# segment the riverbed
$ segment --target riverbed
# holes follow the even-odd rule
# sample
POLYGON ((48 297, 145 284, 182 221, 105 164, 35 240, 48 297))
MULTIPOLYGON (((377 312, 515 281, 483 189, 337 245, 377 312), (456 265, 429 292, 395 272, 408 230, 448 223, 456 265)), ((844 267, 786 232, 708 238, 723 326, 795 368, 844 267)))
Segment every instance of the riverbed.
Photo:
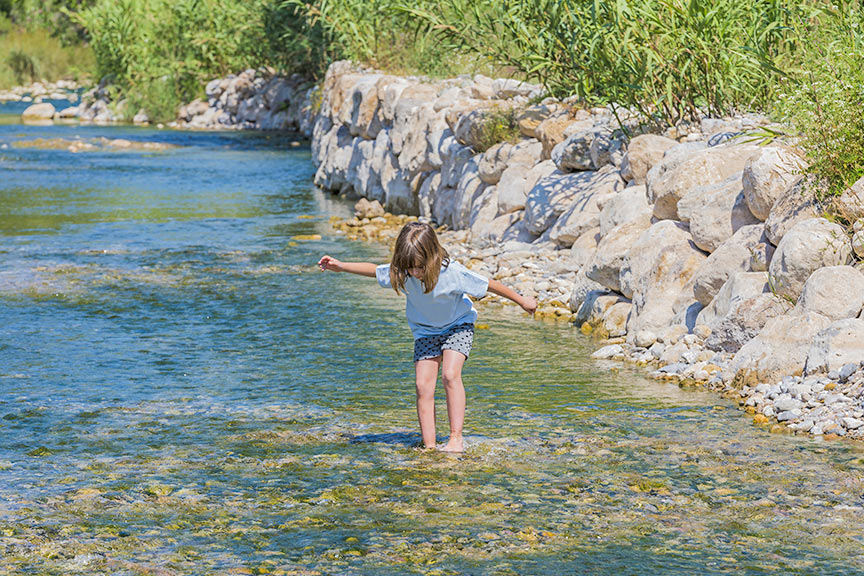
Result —
MULTIPOLYGON (((647 378, 637 369, 589 359, 597 345, 570 325, 535 321, 514 307, 482 305, 475 347, 464 373, 468 399, 465 455, 421 452, 414 408, 412 348, 402 300, 367 278, 318 272, 318 256, 385 262, 387 247, 349 241, 329 228, 330 215, 348 216, 352 205, 313 188, 309 146, 286 134, 163 131, 142 127, 24 126, 11 114, 0 118, 0 489, 0 574, 444 574, 864 574, 864 448, 855 443, 773 434, 753 425, 731 400, 647 378)), ((439 434, 447 438, 443 391, 439 386, 439 434)))

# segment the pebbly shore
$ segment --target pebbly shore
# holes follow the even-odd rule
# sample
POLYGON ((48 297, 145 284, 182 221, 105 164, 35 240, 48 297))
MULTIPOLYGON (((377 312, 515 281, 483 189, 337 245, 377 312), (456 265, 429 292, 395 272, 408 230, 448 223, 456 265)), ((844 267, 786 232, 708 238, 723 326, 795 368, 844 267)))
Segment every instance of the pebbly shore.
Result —
POLYGON ((864 265, 864 206, 859 198, 860 181, 840 197, 825 202, 805 175, 806 162, 792 137, 760 115, 702 119, 655 133, 645 132, 632 118, 607 108, 579 109, 571 102, 544 98, 541 87, 512 80, 468 77, 437 82, 393 76, 340 62, 332 65, 323 85, 320 110, 313 128, 313 156, 318 167, 315 184, 342 196, 361 198, 356 218, 333 224, 352 238, 390 242, 401 220, 386 212, 424 219, 439 227, 454 257, 469 267, 537 297, 542 304, 537 316, 570 322, 599 340, 598 361, 627 361, 644 366, 659 378, 708 387, 738 399, 757 424, 826 437, 864 438, 864 265), (515 119, 518 135, 490 146, 483 129, 505 111, 515 119))

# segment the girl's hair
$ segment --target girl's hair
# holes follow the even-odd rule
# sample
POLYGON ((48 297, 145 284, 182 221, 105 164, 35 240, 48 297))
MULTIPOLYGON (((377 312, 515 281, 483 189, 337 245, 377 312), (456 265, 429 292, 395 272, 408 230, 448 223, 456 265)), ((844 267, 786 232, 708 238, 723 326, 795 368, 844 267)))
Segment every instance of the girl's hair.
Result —
POLYGON ((422 280, 425 294, 431 292, 437 283, 441 267, 449 265, 450 259, 449 254, 441 245, 433 228, 428 224, 417 222, 410 222, 402 228, 396 241, 394 252, 390 268, 391 285, 397 293, 404 292, 404 285, 410 268, 424 268, 424 273, 422 280))

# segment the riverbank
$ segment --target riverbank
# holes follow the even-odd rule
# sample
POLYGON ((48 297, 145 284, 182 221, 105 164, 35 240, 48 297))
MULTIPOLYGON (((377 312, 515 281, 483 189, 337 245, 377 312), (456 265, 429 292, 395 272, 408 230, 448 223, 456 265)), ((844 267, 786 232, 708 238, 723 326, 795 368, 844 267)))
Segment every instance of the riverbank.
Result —
MULTIPOLYGON (((322 103, 313 134, 317 185, 336 193, 377 200, 390 212, 412 214, 454 231, 445 237, 473 267, 545 302, 540 315, 570 319, 585 332, 609 341, 594 357, 628 360, 654 368, 656 377, 699 383, 738 397, 757 422, 779 422, 795 431, 860 438, 864 433, 862 396, 864 348, 864 275, 861 271, 861 207, 855 186, 837 201, 824 203, 801 175, 804 163, 791 138, 777 137, 777 128, 758 116, 704 120, 671 128, 664 134, 637 134, 635 125, 606 109, 575 110, 567 103, 543 98, 538 86, 476 77, 435 83, 366 71, 343 62, 332 65, 323 86, 322 103), (488 147, 485 127, 510 113, 519 132, 488 147)), ((384 221, 346 223, 358 236, 377 237, 384 221)))

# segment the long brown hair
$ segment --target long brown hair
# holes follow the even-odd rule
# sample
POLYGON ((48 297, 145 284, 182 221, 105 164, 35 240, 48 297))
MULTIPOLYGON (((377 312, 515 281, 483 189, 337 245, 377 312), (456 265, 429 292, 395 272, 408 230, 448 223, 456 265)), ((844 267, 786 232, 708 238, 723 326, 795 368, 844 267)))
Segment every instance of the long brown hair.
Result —
POLYGON ((431 292, 437 283, 441 267, 449 265, 450 261, 449 254, 441 245, 433 228, 428 224, 417 222, 410 222, 401 229, 396 241, 390 268, 391 285, 397 293, 405 291, 404 287, 408 272, 412 268, 424 268, 424 275, 422 281, 425 293, 431 292))

